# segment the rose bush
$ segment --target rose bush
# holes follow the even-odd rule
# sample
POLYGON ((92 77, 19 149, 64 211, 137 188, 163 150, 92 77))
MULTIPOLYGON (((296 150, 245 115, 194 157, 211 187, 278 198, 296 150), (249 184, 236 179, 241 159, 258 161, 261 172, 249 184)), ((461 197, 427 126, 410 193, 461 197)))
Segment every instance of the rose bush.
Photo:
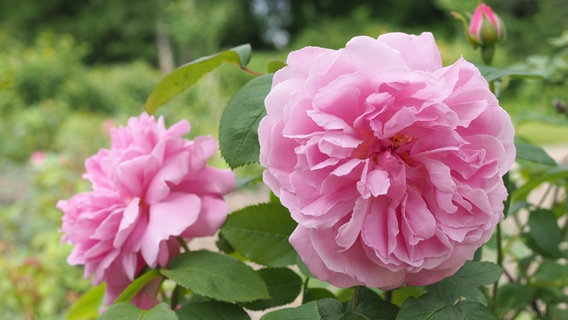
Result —
POLYGON ((390 289, 406 285, 427 285, 455 273, 490 238, 495 226, 503 218, 503 202, 508 195, 501 179, 515 159, 514 130, 508 114, 500 107, 487 82, 474 65, 462 59, 447 67, 442 66, 440 54, 432 34, 411 35, 390 32, 377 38, 355 37, 339 51, 310 46, 289 54, 286 66, 274 75, 272 88, 265 101, 267 115, 259 125, 260 161, 265 168, 264 180, 299 224, 289 239, 314 276, 340 287, 359 285, 390 289))
MULTIPOLYGON (((85 276, 93 275, 95 285, 106 281, 105 304, 111 304, 145 267, 165 266, 180 250, 179 237, 186 239, 213 235, 226 219, 228 209, 222 197, 234 189, 234 174, 229 170, 216 169, 207 165, 207 161, 218 149, 213 137, 197 137, 192 142, 181 137, 191 129, 188 121, 182 121, 166 129, 163 118, 156 119, 144 113, 139 117, 130 118, 127 126, 110 130, 112 145, 110 149, 103 149, 86 161, 86 173, 84 177, 92 183, 92 190, 77 195, 68 200, 62 200, 57 205, 64 213, 62 227, 64 241, 75 245, 68 259, 69 263, 85 265, 85 276)), ((152 306, 160 283, 155 279, 138 296, 134 303, 145 308, 152 306)))

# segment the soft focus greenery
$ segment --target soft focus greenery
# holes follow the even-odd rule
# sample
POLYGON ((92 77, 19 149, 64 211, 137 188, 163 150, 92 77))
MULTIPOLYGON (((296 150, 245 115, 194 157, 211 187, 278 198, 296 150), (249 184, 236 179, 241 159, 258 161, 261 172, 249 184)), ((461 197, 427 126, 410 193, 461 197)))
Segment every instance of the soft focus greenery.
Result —
MULTIPOLYGON (((477 55, 464 39, 460 23, 451 17, 450 11, 472 11, 478 0, 406 0, 372 1, 284 0, 280 1, 244 0, 205 1, 197 0, 143 0, 134 5, 128 1, 80 1, 60 0, 32 1, 6 0, 0 3, 0 150, 0 297, 0 317, 8 319, 62 319, 71 305, 90 285, 90 280, 82 280, 82 268, 67 265, 66 258, 71 248, 60 243, 59 227, 61 212, 54 207, 58 199, 68 198, 86 186, 79 178, 86 158, 109 144, 108 128, 125 123, 127 118, 142 113, 145 99, 167 69, 186 63, 192 59, 243 43, 252 43, 255 53, 250 69, 264 73, 268 60, 285 59, 286 52, 307 45, 315 45, 338 48, 353 36, 363 34, 373 36, 392 31, 414 32, 433 31, 447 65, 461 56, 480 64, 477 55), (161 54, 156 44, 157 39, 165 40, 168 52, 161 54)), ((504 20, 510 34, 505 45, 498 48, 495 65, 540 73, 544 78, 525 81, 511 79, 501 83, 508 88, 501 97, 502 106, 509 111, 521 134, 535 143, 568 143, 568 89, 568 27, 565 23, 568 5, 564 0, 513 0, 509 1, 488 1, 504 20)), ((230 96, 251 77, 230 64, 206 76, 194 88, 174 99, 159 111, 169 124, 184 118, 192 123, 192 135, 217 134, 217 121, 230 96)))

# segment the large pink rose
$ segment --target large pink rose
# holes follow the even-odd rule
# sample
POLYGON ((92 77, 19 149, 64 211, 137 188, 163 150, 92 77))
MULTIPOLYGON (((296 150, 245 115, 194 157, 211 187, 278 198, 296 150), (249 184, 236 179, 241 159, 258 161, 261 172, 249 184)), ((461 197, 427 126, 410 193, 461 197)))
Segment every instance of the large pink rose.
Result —
POLYGON ((359 285, 390 289, 405 285, 427 285, 455 273, 491 235, 496 224, 502 219, 503 202, 508 194, 501 179, 515 159, 514 132, 509 115, 499 106, 486 81, 475 66, 462 59, 447 67, 442 67, 440 54, 431 33, 424 33, 418 36, 390 32, 377 38, 357 37, 349 41, 344 49, 332 50, 316 47, 307 47, 289 54, 286 66, 275 74, 270 92, 265 101, 267 114, 260 124, 259 131, 261 164, 266 167, 263 180, 280 198, 299 224, 289 240, 314 275, 339 287, 359 285))
MULTIPOLYGON (((139 273, 145 266, 154 267, 158 265, 165 266, 171 258, 179 253, 180 247, 177 236, 185 239, 214 235, 226 218, 228 210, 222 196, 234 189, 234 176, 230 170, 215 169, 207 165, 207 161, 218 149, 213 137, 198 137, 192 142, 181 137, 190 131, 189 123, 183 120, 166 130, 162 117, 157 120, 144 113, 139 117, 130 119, 127 126, 111 130, 112 149, 103 149, 86 161, 86 177, 92 184, 92 191, 79 194, 68 200, 60 201, 57 206, 64 211, 62 229, 64 233, 63 240, 75 246, 68 259, 69 263, 85 265, 85 276, 93 275, 95 284, 106 282, 105 303, 111 304, 122 291, 139 273)), ((140 307, 150 307, 154 302, 146 289, 137 300, 140 307)), ((158 287, 155 283, 150 286, 154 288, 154 296, 158 287)))

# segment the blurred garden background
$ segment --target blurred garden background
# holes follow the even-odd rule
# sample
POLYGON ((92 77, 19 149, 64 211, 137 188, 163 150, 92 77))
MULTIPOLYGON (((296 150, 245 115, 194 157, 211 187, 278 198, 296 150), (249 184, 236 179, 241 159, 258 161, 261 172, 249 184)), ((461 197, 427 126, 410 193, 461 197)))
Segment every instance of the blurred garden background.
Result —
MULTIPOLYGON (((385 32, 400 31, 410 33, 433 32, 447 65, 462 56, 471 61, 481 63, 478 55, 465 40, 461 23, 452 17, 450 11, 472 12, 478 0, 194 0, 83 1, 61 0, 0 0, 0 298, 0 319, 62 319, 73 302, 90 286, 90 280, 82 280, 82 268, 67 265, 66 258, 72 247, 60 243, 59 223, 62 213, 54 207, 57 200, 70 197, 87 186, 81 180, 84 159, 109 145, 108 129, 142 113, 145 99, 159 79, 166 73, 193 59, 245 43, 252 44, 254 54, 249 69, 264 73, 268 61, 276 59, 284 60, 288 51, 308 45, 340 48, 354 35, 376 36, 385 32)), ((501 83, 501 105, 511 114, 519 135, 541 145, 568 145, 568 0, 495 0, 488 2, 507 25, 508 37, 504 45, 498 48, 493 65, 534 72, 543 76, 529 81, 512 79, 501 83)), ((185 117, 192 123, 192 135, 215 134, 220 113, 231 94, 252 77, 231 64, 209 75, 195 87, 175 99, 159 111, 169 125, 185 117)))

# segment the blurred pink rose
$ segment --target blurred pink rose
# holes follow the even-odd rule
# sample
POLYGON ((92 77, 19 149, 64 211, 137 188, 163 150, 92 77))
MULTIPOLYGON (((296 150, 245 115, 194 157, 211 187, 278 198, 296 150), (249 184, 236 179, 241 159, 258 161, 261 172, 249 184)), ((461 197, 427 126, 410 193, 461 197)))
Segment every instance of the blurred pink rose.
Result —
POLYGON ((261 164, 266 167, 263 180, 279 197, 299 224, 289 240, 314 275, 339 287, 359 285, 389 289, 405 285, 427 285, 455 273, 491 235, 496 224, 502 219, 503 203, 508 194, 501 179, 515 159, 514 132, 509 115, 503 110, 476 67, 462 59, 447 67, 442 66, 439 52, 432 34, 424 33, 418 36, 390 32, 377 38, 357 37, 348 42, 344 49, 332 50, 316 47, 307 47, 289 54, 286 67, 275 73, 271 91, 265 101, 267 114, 260 124, 259 131, 261 164))
MULTIPOLYGON (((64 212, 62 226, 63 240, 75 246, 68 260, 70 264, 84 264, 86 276, 93 275, 95 284, 106 282, 105 304, 111 304, 145 266, 154 267, 158 265, 165 266, 171 258, 179 253, 180 246, 176 237, 189 238, 214 235, 226 218, 228 209, 222 197, 234 189, 234 177, 231 171, 216 169, 207 165, 207 160, 218 150, 213 137, 198 137, 192 142, 181 137, 190 131, 189 123, 183 120, 166 130, 162 117, 156 121, 153 116, 143 114, 137 118, 131 118, 126 127, 114 128, 110 131, 112 143, 111 149, 103 149, 86 161, 87 173, 83 176, 92 183, 93 190, 79 194, 68 200, 62 200, 56 206, 64 212)), ((141 307, 151 307, 152 299, 146 290, 138 300, 141 307)))

